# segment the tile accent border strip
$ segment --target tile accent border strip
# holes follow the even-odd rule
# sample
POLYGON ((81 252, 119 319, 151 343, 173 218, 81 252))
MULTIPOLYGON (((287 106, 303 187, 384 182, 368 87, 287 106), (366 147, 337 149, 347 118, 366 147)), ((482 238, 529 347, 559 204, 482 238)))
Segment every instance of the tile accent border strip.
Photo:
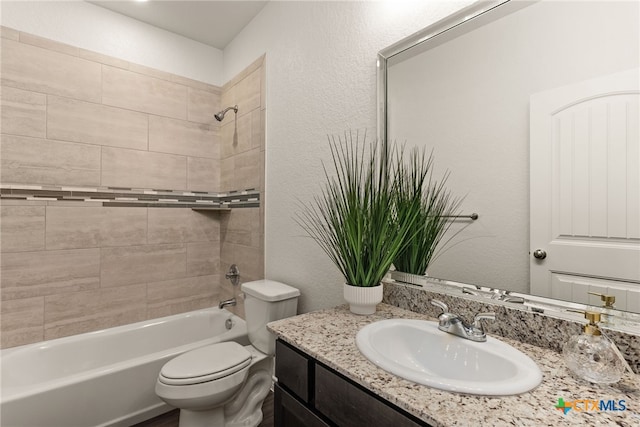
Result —
POLYGON ((102 187, 40 186, 36 185, 2 184, 0 188, 0 199, 33 201, 62 202, 97 202, 105 206, 140 207, 213 208, 244 208, 260 206, 260 192, 255 189, 217 193, 211 192, 187 191, 181 191, 161 189, 146 189, 102 187))

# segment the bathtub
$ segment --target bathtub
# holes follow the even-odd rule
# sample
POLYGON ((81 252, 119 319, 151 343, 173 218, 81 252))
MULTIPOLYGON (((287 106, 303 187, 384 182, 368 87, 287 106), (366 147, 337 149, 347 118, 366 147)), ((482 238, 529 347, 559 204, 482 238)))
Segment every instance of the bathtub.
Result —
POLYGON ((210 308, 103 330, 8 349, 0 351, 1 376, 0 413, 0 426, 9 427, 130 426, 172 409, 155 396, 154 389, 158 373, 167 361, 186 351, 209 344, 224 341, 236 341, 243 345, 249 344, 244 320, 223 309, 210 308))

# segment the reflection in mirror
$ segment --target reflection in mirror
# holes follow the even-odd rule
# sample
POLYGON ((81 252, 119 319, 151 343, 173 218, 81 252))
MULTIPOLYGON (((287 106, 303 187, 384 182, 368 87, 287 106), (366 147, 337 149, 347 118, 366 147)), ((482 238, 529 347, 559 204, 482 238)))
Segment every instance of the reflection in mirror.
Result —
MULTIPOLYGON (((431 277, 598 306, 602 303, 599 294, 616 296, 616 309, 640 312, 640 141, 638 130, 640 30, 638 2, 619 1, 478 2, 454 16, 384 50, 379 53, 380 134, 382 139, 433 148, 436 175, 450 171, 448 186, 454 195, 466 197, 461 207, 462 214, 479 214, 436 259, 427 272, 431 277)), ((467 226, 463 220, 451 228, 467 226)))
MULTIPOLYGON (((429 291, 470 300, 505 306, 506 308, 543 314, 556 318, 578 322, 584 322, 584 312, 587 306, 582 304, 541 297, 500 289, 487 287, 424 276, 420 276, 391 271, 383 281, 389 283, 396 283, 406 286, 417 286, 429 291)), ((606 329, 636 334, 640 331, 640 313, 619 310, 603 306, 589 306, 589 310, 602 313, 602 324, 606 329)))

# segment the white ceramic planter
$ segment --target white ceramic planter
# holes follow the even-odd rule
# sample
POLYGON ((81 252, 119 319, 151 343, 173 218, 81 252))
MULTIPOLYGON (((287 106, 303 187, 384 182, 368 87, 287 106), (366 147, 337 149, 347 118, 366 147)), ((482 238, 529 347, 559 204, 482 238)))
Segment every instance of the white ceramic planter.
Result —
POLYGON ((372 287, 361 287, 344 284, 344 298, 350 306, 350 311, 356 314, 363 315, 368 315, 376 312, 376 306, 382 301, 383 295, 383 286, 382 284, 372 287))
POLYGON ((424 281, 428 276, 427 274, 423 275, 416 275, 408 273, 397 271, 390 271, 390 277, 394 280, 400 282, 418 285, 422 285, 424 281))

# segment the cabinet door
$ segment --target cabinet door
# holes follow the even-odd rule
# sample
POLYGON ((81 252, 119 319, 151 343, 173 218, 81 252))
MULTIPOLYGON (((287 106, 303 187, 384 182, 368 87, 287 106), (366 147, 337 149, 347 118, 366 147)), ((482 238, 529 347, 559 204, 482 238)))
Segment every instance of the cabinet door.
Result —
POLYGON ((300 402, 276 384, 274 398, 274 421, 275 427, 330 427, 323 421, 309 409, 301 404, 300 402))
POLYGON ((426 426, 427 424, 414 421, 411 417, 400 412, 367 392, 352 384, 346 379, 339 376, 323 366, 316 364, 315 371, 315 409, 341 427, 360 427, 364 426, 387 427, 411 427, 426 426))
POLYGON ((297 397, 306 403, 309 403, 309 376, 311 360, 306 357, 298 351, 278 339, 276 342, 276 357, 275 361, 276 365, 275 371, 278 382, 282 385, 297 397))

